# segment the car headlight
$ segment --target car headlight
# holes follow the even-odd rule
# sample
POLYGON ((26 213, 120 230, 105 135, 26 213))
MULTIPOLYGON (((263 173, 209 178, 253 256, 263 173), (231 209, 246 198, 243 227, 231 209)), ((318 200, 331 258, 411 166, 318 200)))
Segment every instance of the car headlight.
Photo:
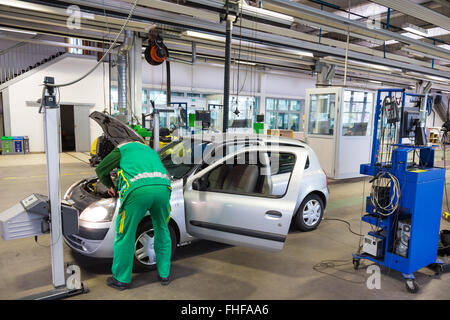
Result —
POLYGON ((116 198, 109 198, 107 199, 103 199, 93 203, 86 208, 81 214, 79 218, 81 220, 92 222, 107 222, 112 221, 114 214, 116 206, 116 198))

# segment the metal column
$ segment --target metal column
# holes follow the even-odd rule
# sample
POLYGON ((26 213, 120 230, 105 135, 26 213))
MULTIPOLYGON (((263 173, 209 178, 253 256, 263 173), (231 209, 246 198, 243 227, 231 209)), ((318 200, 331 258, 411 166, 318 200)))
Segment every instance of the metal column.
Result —
POLYGON ((130 110, 132 115, 136 117, 138 115, 142 113, 142 39, 138 37, 136 33, 135 33, 132 47, 131 48, 129 56, 130 62, 129 66, 129 70, 130 88, 132 88, 130 91, 130 99, 131 103, 130 110))
POLYGON ((59 122, 59 105, 55 108, 44 108, 44 127, 47 165, 47 182, 51 214, 51 246, 52 268, 52 280, 55 288, 65 286, 65 271, 63 255, 62 223, 61 218, 60 182, 59 157, 59 134, 58 130, 59 122))
POLYGON ((154 105, 153 108, 153 120, 154 124, 153 129, 153 149, 156 151, 160 150, 159 149, 159 125, 160 119, 159 110, 154 108, 154 105))
POLYGON ((223 112, 223 122, 222 131, 226 132, 228 128, 229 108, 230 85, 231 53, 232 39, 233 23, 236 22, 237 18, 239 14, 240 6, 240 1, 227 0, 225 5, 223 9, 224 11, 221 17, 221 21, 226 21, 226 31, 225 54, 224 77, 224 89, 223 112))

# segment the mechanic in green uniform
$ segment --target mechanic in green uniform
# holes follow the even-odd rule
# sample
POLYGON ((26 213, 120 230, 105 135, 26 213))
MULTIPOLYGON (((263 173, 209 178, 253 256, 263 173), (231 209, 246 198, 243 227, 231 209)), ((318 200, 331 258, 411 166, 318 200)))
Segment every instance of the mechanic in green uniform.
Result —
POLYGON ((170 217, 170 197, 171 191, 170 180, 157 152, 142 143, 136 142, 129 142, 119 145, 97 165, 96 172, 99 179, 108 189, 108 193, 113 197, 120 196, 120 202, 119 214, 116 219, 116 236, 114 244, 114 254, 112 270, 112 276, 107 279, 107 285, 120 290, 126 289, 131 281, 137 227, 149 209, 153 224, 154 232, 154 247, 159 278, 163 285, 169 284, 170 279, 171 240, 168 225, 170 217), (119 177, 118 190, 115 189, 109 173, 116 168, 119 177))

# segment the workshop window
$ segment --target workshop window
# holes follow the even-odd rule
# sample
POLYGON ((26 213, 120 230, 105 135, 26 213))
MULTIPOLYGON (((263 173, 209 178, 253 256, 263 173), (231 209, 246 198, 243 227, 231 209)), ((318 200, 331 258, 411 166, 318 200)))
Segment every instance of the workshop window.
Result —
POLYGON ((326 135, 334 135, 335 111, 335 94, 310 94, 309 116, 309 120, 308 131, 309 134, 326 135))
POLYGON ((297 131, 303 131, 304 127, 303 122, 303 116, 305 108, 304 101, 303 99, 299 100, 284 99, 270 98, 266 98, 266 111, 265 115, 266 123, 270 129, 279 129, 297 131))
MULTIPOLYGON (((82 40, 78 38, 74 38, 70 37, 68 40, 69 44, 75 46, 82 46, 82 40)), ((83 54, 83 50, 80 48, 69 47, 69 50, 68 50, 70 54, 83 54)))
POLYGON ((259 112, 259 98, 250 96, 236 96, 232 95, 234 96, 230 96, 229 119, 230 128, 250 128, 252 125, 252 121, 256 121, 256 117, 259 112))
POLYGON ((367 136, 371 131, 371 122, 374 99, 374 94, 369 92, 345 90, 344 93, 344 99, 342 119, 342 135, 347 136, 367 136))

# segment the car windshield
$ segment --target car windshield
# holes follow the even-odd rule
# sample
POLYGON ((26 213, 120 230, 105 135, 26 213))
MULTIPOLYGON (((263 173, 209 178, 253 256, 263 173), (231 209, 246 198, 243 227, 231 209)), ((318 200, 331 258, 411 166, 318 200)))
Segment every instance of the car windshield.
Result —
POLYGON ((164 166, 170 175, 171 176, 176 179, 181 179, 195 166, 202 163, 203 153, 205 152, 207 144, 209 143, 196 140, 186 139, 179 139, 163 147, 158 153, 164 166))

